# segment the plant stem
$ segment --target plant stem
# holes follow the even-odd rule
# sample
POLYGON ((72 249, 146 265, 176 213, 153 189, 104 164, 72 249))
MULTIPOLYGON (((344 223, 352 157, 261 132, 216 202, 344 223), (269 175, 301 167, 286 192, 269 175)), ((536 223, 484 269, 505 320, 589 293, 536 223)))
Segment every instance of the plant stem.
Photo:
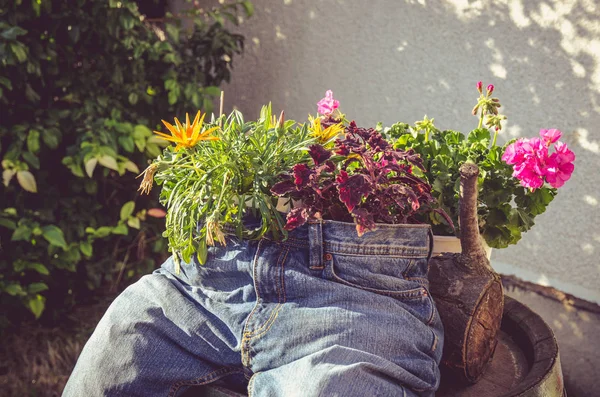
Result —
POLYGON ((495 131, 492 143, 492 147, 495 147, 496 145, 497 138, 498 134, 498 130, 495 130, 495 131))
POLYGON ((478 129, 482 128, 483 123, 484 113, 483 109, 482 108, 481 113, 478 125, 478 129))

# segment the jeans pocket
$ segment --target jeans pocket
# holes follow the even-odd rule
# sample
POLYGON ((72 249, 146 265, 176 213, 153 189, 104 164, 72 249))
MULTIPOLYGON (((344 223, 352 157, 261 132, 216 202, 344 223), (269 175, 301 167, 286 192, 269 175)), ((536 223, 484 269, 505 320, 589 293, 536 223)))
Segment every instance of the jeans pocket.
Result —
POLYGON ((329 270, 332 280, 356 288, 400 299, 419 300, 427 297, 428 293, 425 287, 416 281, 404 278, 404 274, 413 266, 416 259, 385 256, 360 256, 337 254, 328 254, 329 270))

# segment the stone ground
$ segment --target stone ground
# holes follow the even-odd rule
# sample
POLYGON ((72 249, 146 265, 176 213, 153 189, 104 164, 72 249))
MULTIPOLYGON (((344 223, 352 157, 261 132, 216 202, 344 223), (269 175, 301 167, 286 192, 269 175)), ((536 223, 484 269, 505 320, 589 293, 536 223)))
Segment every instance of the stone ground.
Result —
POLYGON ((566 389, 569 397, 600 397, 600 306, 573 297, 551 288, 543 287, 522 281, 509 276, 503 278, 506 294, 518 300, 540 315, 553 330, 557 339, 566 389))

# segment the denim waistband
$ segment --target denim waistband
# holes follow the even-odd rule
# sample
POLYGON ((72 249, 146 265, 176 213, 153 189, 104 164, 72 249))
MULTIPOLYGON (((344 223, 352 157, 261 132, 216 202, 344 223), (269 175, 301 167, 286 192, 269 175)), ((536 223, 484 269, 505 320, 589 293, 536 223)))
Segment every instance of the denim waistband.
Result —
MULTIPOLYGON (((409 258, 415 258, 430 257, 433 243, 433 238, 430 225, 424 224, 377 224, 375 230, 370 231, 359 237, 354 223, 343 222, 328 220, 317 222, 311 222, 297 228, 289 233, 288 238, 281 243, 301 247, 310 248, 311 252, 316 251, 321 252, 321 257, 325 253, 336 253, 350 255, 368 255, 395 256, 409 258)), ((259 227, 260 221, 248 217, 244 223, 246 227, 251 228, 259 227)), ((225 231, 233 234, 229 227, 225 225, 225 231)))
POLYGON ((430 236, 431 230, 430 225, 412 224, 376 224, 377 228, 359 237, 356 230, 355 224, 328 220, 319 222, 312 222, 289 233, 288 242, 296 244, 301 244, 307 246, 312 250, 322 246, 323 252, 336 253, 350 255, 372 255, 414 257, 429 257, 432 237, 430 236))

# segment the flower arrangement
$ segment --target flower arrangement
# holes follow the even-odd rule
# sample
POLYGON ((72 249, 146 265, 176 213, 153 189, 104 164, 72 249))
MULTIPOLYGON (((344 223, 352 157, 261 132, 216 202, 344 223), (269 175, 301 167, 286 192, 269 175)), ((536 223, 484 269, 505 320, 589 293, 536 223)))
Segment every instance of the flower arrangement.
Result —
MULTIPOLYGON (((573 172, 575 156, 565 143, 560 142, 561 133, 558 129, 540 130, 540 137, 511 140, 501 148, 496 142, 506 116, 499 114, 500 100, 492 95, 495 87, 489 84, 484 92, 482 81, 476 84, 480 95, 472 113, 479 118, 477 127, 466 136, 459 132, 451 130, 441 131, 435 127, 433 120, 426 117, 412 126, 398 122, 385 130, 385 135, 394 140, 394 147, 402 149, 412 149, 422 157, 424 171, 422 175, 432 186, 432 195, 436 200, 436 204, 450 216, 454 225, 458 225, 459 201, 459 166, 466 162, 476 163, 481 168, 478 182, 479 198, 478 212, 480 232, 489 247, 500 248, 517 243, 525 232, 533 226, 535 217, 543 212, 573 172), (554 153, 548 154, 552 144, 554 153)), ((437 235, 453 235, 460 232, 459 227, 454 230, 451 224, 436 212, 430 212, 430 220, 437 235)))
POLYGON ((258 121, 245 122, 241 113, 236 111, 227 117, 212 118, 210 122, 204 123, 205 116, 199 112, 191 123, 188 115, 183 124, 175 117, 175 125, 162 121, 168 132, 154 131, 159 137, 177 145, 168 147, 142 174, 141 192, 149 193, 155 181, 162 186, 160 200, 167 208, 165 236, 175 259, 188 262, 196 254, 200 263, 205 263, 208 246, 226 243, 224 224, 239 237, 257 239, 269 232, 275 239, 284 239, 289 231, 311 220, 330 219, 355 223, 358 236, 376 228, 376 223, 414 223, 434 208, 431 186, 412 171, 423 167, 420 157, 414 151, 396 149, 374 128, 360 128, 353 122, 348 123, 338 108, 339 104, 330 90, 318 104, 319 117, 309 117, 309 122, 300 125, 292 121, 284 121, 282 113, 278 120, 272 115, 270 106, 263 107, 258 121), (243 219, 249 212, 261 218, 261 226, 255 230, 245 230, 243 219), (282 197, 287 204, 295 202, 285 221, 277 205, 282 197))
MULTIPOLYGON (((329 219, 348 222, 355 222, 358 236, 376 228, 376 223, 386 223, 390 224, 415 222, 417 215, 429 209, 433 201, 429 184, 412 173, 413 167, 422 167, 420 157, 413 152, 395 149, 373 128, 360 128, 352 121, 345 129, 345 137, 335 139, 334 146, 328 150, 329 144, 334 137, 329 138, 322 144, 314 144, 309 147, 309 153, 312 160, 310 164, 301 163, 294 165, 290 172, 279 177, 283 180, 274 185, 271 191, 276 195, 300 201, 298 205, 289 212, 285 228, 290 231, 310 220, 329 219)), ((327 129, 339 127, 337 123, 327 129)), ((319 125, 318 118, 314 125, 319 125)), ((324 115, 327 119, 332 116, 324 115)), ((326 137, 331 134, 322 134, 326 137)))
POLYGON ((177 262, 181 258, 187 262, 196 254, 200 263, 205 263, 208 246, 226 243, 224 224, 240 238, 257 239, 269 232, 275 239, 284 239, 288 232, 310 221, 328 219, 355 223, 358 236, 376 228, 378 223, 431 223, 441 233, 454 234, 458 220, 459 168, 466 161, 479 165, 479 224, 481 233, 490 246, 499 248, 515 243, 533 224, 533 219, 543 211, 573 171, 574 154, 559 140, 561 133, 554 129, 541 131, 541 137, 515 140, 502 147, 495 145, 505 117, 497 112, 501 102, 492 96, 494 88, 491 84, 484 93, 479 82, 480 97, 473 113, 479 115, 479 125, 467 136, 455 131, 439 131, 428 117, 412 126, 399 122, 388 128, 363 128, 347 121, 331 91, 317 104, 318 116, 303 124, 272 115, 271 105, 262 108, 258 121, 245 122, 241 113, 236 111, 227 117, 222 115, 205 123, 205 116, 198 112, 191 123, 188 114, 184 124, 175 117, 175 124, 162 121, 168 132, 154 131, 159 137, 177 145, 168 147, 144 172, 140 190, 148 194, 155 180, 162 188, 160 202, 167 207, 165 236, 177 262), (261 226, 253 231, 245 229, 243 219, 250 212, 261 219, 261 226), (278 205, 282 197, 287 205, 294 204, 285 219, 278 205))
POLYGON ((277 198, 271 194, 270 188, 276 181, 277 176, 293 165, 309 159, 308 153, 303 149, 313 142, 306 125, 297 125, 293 120, 285 121, 283 112, 278 119, 273 115, 270 105, 262 108, 258 121, 245 122, 240 112, 235 111, 227 117, 212 118, 210 122, 204 123, 205 115, 197 114, 193 122, 186 115, 186 123, 181 123, 175 118, 175 125, 162 121, 170 134, 154 131, 158 136, 177 145, 168 147, 142 174, 141 191, 148 194, 155 180, 162 188, 160 195, 161 203, 167 208, 166 229, 163 235, 168 238, 169 248, 177 262, 180 258, 189 263, 193 255, 197 255, 199 262, 204 264, 207 254, 207 247, 216 243, 225 244, 224 224, 229 225, 239 237, 254 239, 259 238, 268 232, 279 238, 286 234, 284 217, 277 209, 277 198), (250 211, 262 219, 262 226, 255 230, 246 230, 243 226, 243 218, 250 211))

